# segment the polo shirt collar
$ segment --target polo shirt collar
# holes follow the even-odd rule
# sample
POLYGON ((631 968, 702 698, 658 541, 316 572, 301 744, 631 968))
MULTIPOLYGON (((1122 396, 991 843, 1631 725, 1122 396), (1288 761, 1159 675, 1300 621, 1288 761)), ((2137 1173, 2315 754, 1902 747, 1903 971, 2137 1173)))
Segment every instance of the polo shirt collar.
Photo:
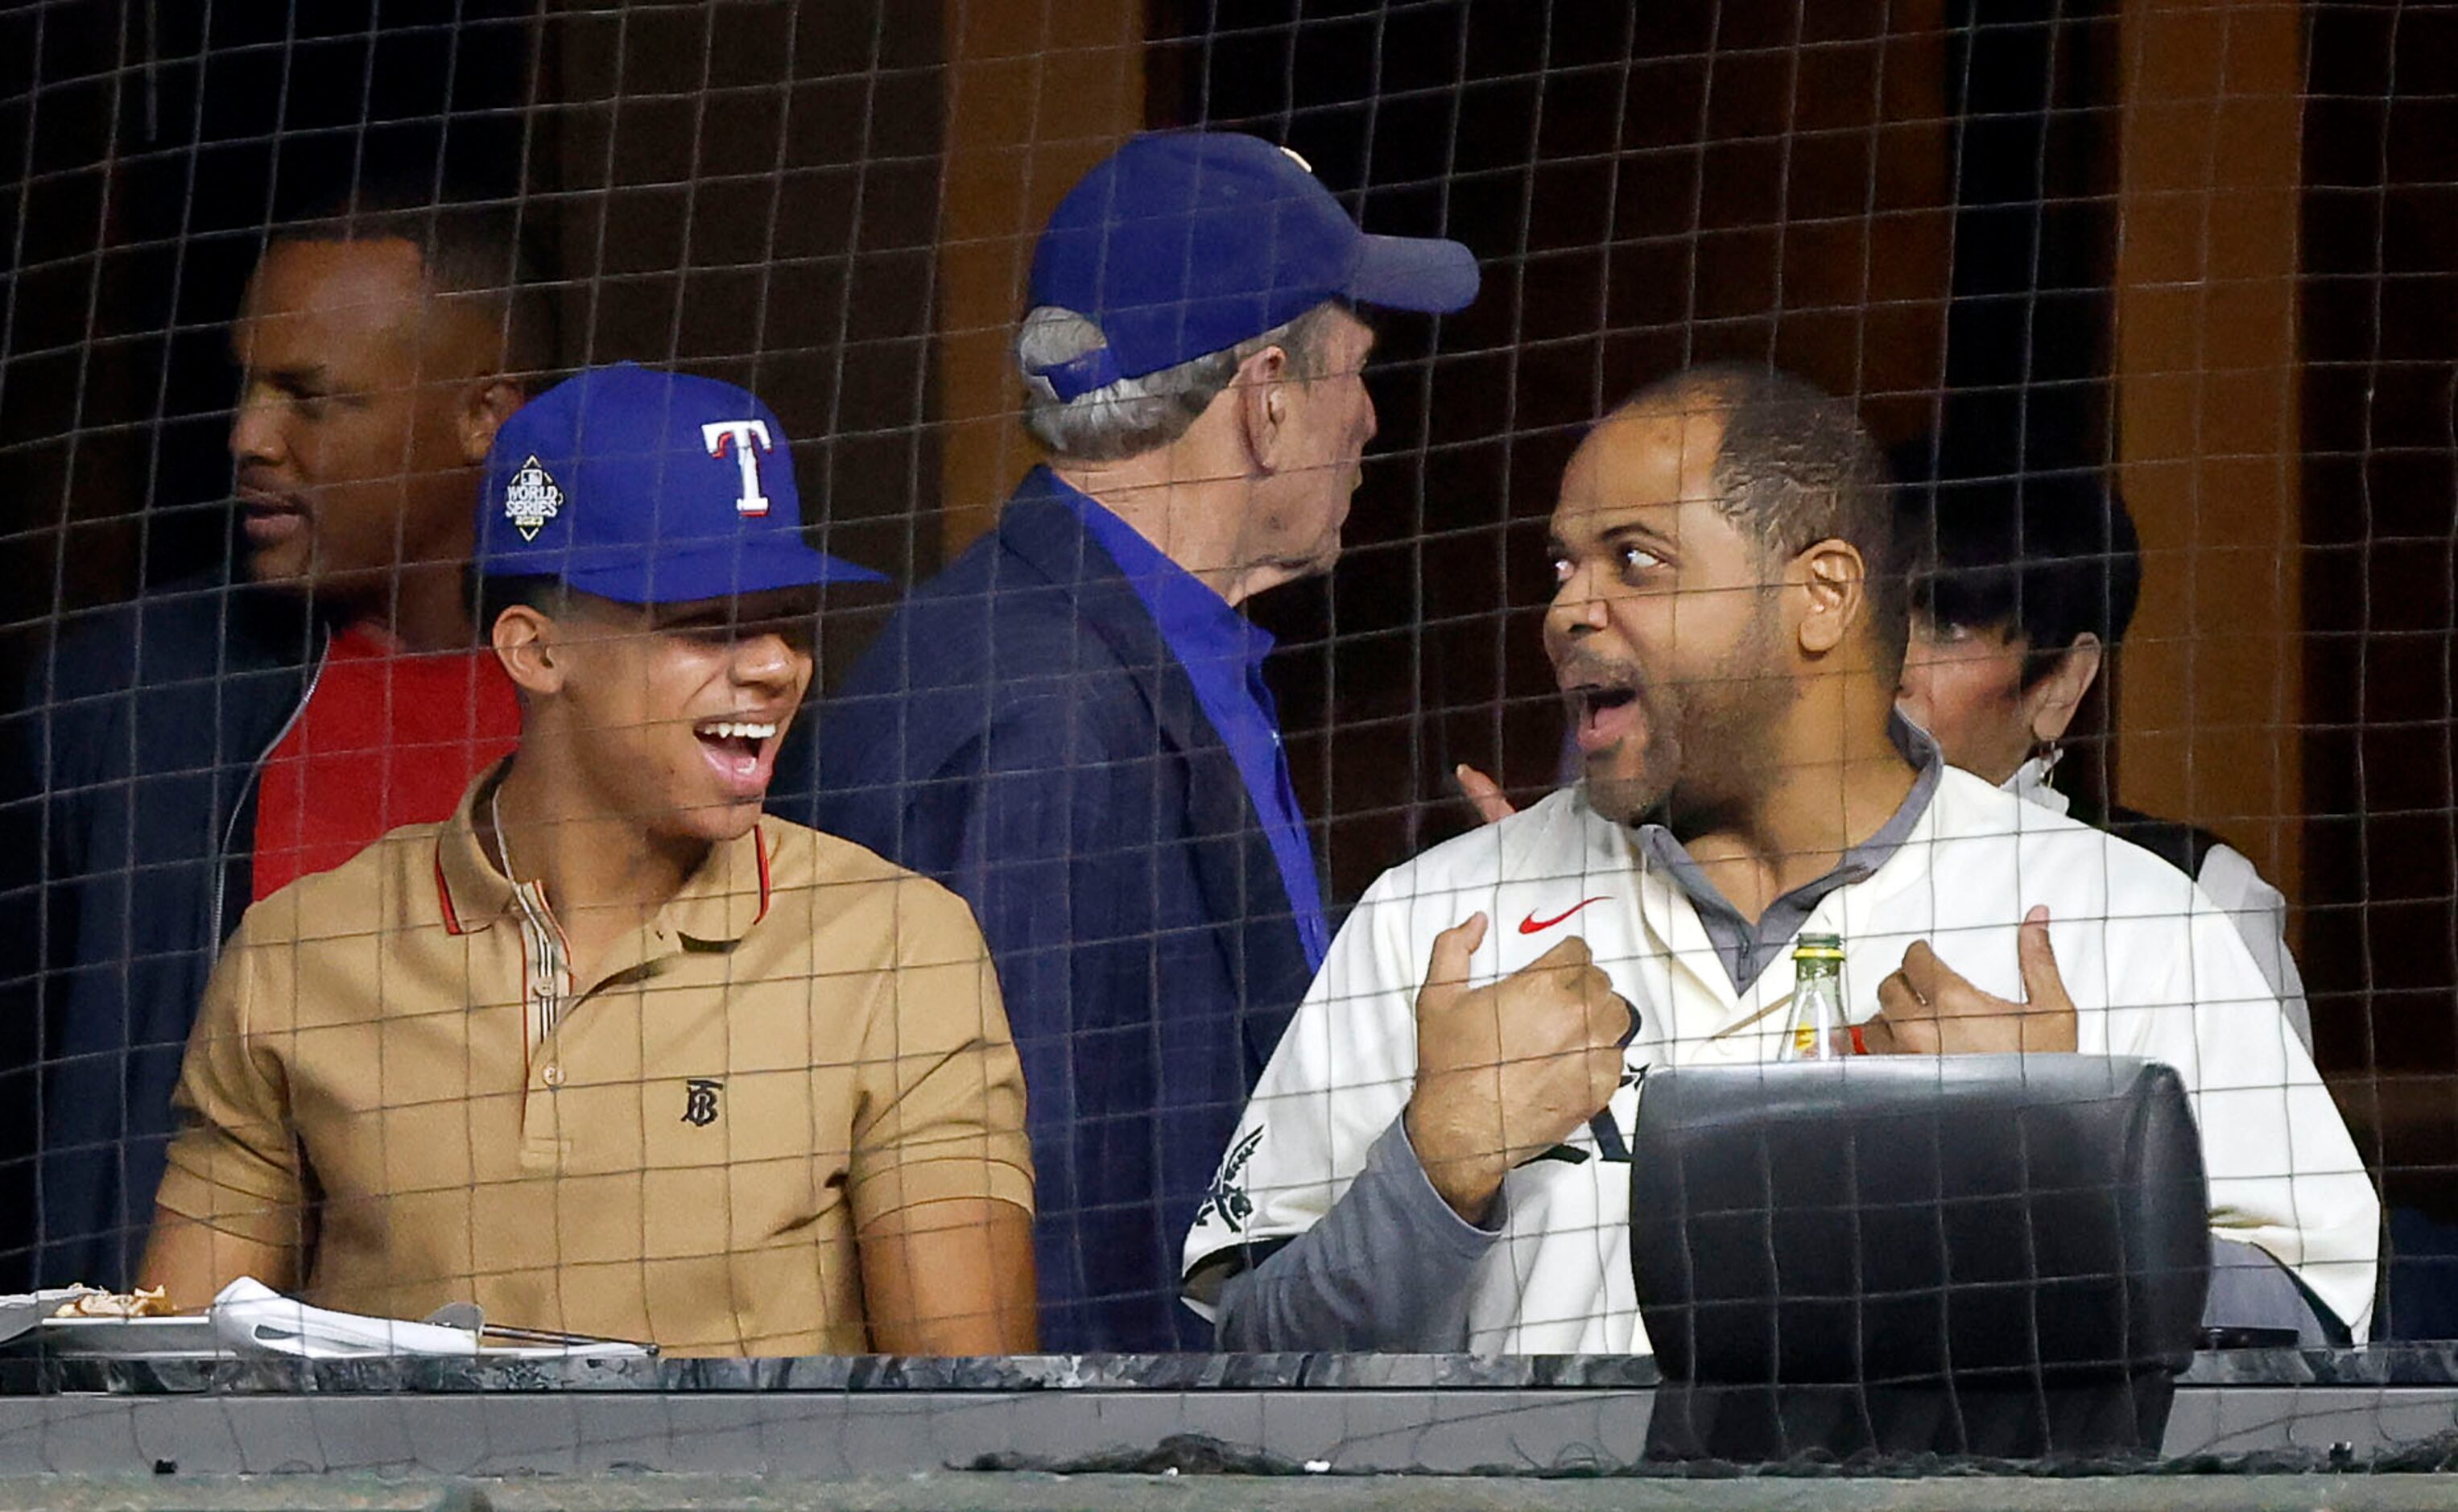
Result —
MULTIPOLYGON (((658 916, 652 932, 702 945, 726 945, 739 941, 768 911, 772 891, 770 851, 760 827, 744 836, 716 844, 658 916)), ((466 791, 457 811, 438 833, 434 870, 443 922, 451 935, 479 932, 518 910, 512 883, 490 861, 477 835, 476 814, 490 800, 510 765, 509 757, 482 773, 466 791)))
POLYGON ((1939 748, 1927 732, 1896 712, 1886 725, 1889 739, 1915 770, 1915 780, 1897 811, 1872 835, 1845 849, 1833 869, 1774 900, 1754 924, 1728 901, 1667 827, 1650 822, 1638 826, 1636 843, 1650 862, 1661 869, 1687 900, 1737 991, 1744 992, 1805 924, 1823 901, 1840 888, 1869 880, 1906 843, 1927 810, 1939 784, 1943 763, 1939 748))
POLYGON ((1166 642, 1184 664, 1225 662, 1258 668, 1274 647, 1274 638, 1111 509, 1052 473, 1052 494, 1074 512, 1092 537, 1113 560, 1146 607, 1166 642))
POLYGON ((745 836, 718 843, 661 913, 658 925, 696 944, 721 945, 737 942, 769 911, 772 888, 769 848, 761 827, 756 824, 745 836))
POLYGON ((484 771, 470 783, 451 818, 437 832, 435 874, 441 918, 448 933, 458 936, 481 931, 516 907, 512 884, 490 861, 478 838, 475 818, 478 806, 488 801, 510 765, 509 757, 484 771))

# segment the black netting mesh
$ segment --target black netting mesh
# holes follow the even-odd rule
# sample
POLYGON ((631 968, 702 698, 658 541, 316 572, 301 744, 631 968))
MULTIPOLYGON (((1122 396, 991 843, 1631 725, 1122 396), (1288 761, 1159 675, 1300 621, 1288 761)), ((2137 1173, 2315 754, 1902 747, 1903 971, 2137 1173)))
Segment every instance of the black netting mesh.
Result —
MULTIPOLYGON (((1346 1190, 1413 1057, 1429 925, 1385 895, 1405 981, 1334 968, 1282 1091, 1371 1108, 1327 1169, 1259 1158, 1238 1121, 1317 960, 1294 944, 1317 887, 1334 931, 1370 887, 1481 818, 1460 793, 1462 765, 1531 807, 1580 776, 1545 636, 1581 558, 1555 510, 1574 452, 1643 385, 1708 363, 1777 367, 1849 404, 1898 481, 1916 665, 1956 636, 2053 625, 2100 652, 2048 735, 1948 751, 1981 769, 2049 756, 2055 801, 2194 876, 2145 910, 2174 932, 2086 953, 2097 1009, 2212 1010, 2203 986, 2145 1006, 2143 973, 2222 950, 2239 1012, 2177 1041, 2086 1028, 2082 1048, 2175 1061, 2197 1096, 2249 1036, 2289 1069, 2239 1089, 2234 1113, 2198 1103, 2220 1236, 2250 1237, 2286 1295, 2313 1305, 2301 1339, 2271 1317, 2186 1342, 2314 1348, 2458 1335, 2458 835, 2450 648, 2458 632, 2458 6, 2273 0, 26 0, 0 12, 0 664, 10 786, 0 796, 0 1290, 141 1281, 173 1088, 223 942, 272 865, 280 825, 303 875, 395 823, 450 819, 449 797, 509 746, 522 706, 402 683, 310 719, 323 672, 354 631, 375 655, 491 653, 456 615, 469 547, 420 536, 415 499, 484 479, 427 421, 395 419, 358 481, 402 502, 359 537, 373 565, 345 584, 337 526, 309 586, 261 585, 268 515, 315 509, 341 463, 254 435, 268 404, 322 425, 419 388, 351 390, 315 360, 249 365, 302 217, 468 215, 501 275, 469 275, 530 397, 576 371, 629 361, 753 391, 791 441, 808 542, 883 579, 830 586, 811 643, 809 730, 861 725, 905 754, 934 715, 878 713, 882 671, 969 634, 961 615, 909 621, 897 606, 995 539, 1003 502, 1045 455, 1012 345, 1037 238, 1061 195, 1138 131, 1251 133, 1298 155, 1370 233, 1457 239, 1475 255, 1482 288, 1444 315, 1372 311, 1378 430, 1331 570, 1227 597, 1276 647, 1254 776, 1167 625, 1137 654, 1166 690, 1124 736, 1087 666, 1011 624, 983 633, 977 722, 897 809, 895 839, 857 836, 973 905, 998 963, 1023 1060, 1041 1197, 1042 1340, 1073 1353, 1199 1350, 1212 1334, 1168 1296, 1189 1223, 1236 1231, 1239 1267, 1272 1264, 1271 1192, 1346 1190), (2379 1203, 2381 1267, 2362 1271, 2365 1214, 2298 1184, 2350 1145, 2379 1203), (1001 747, 1039 677, 1073 705, 1047 745, 1001 747), (458 732, 427 755, 383 754, 422 700, 458 732), (2188 940, 2198 907, 2247 944, 2188 940), (385 822, 336 815, 331 793, 380 805, 385 822)), ((1537 1142, 1509 1181, 1586 1181, 1653 1147, 1630 1128, 1637 1083, 1719 1042, 1682 993, 1721 993, 1736 1032, 1791 982, 1791 932, 1886 942, 1852 957, 1845 996, 1878 1005, 1902 953, 1887 925, 1783 911, 1797 856, 1743 875, 1708 847, 1679 908, 1727 915, 1685 945, 1629 893, 1635 943, 1601 964, 1636 1006, 1621 1101, 1537 1142)), ((302 1024, 338 992, 399 1011, 388 930, 362 909, 345 991, 300 965, 253 1047, 293 1201, 285 1291, 423 1317, 449 1286, 563 1263, 596 1243, 561 1228, 546 1260, 489 1260, 393 1295, 336 1280, 349 1177, 320 1166, 316 1123, 411 1129, 406 1111, 479 1096, 404 1081, 382 1039, 320 1069, 302 1024)), ((731 1232, 767 1220, 664 1196, 651 1178, 677 1117, 712 1126, 747 1095, 642 1019, 628 1068, 644 1132, 595 1171, 638 1205, 640 1244, 592 1262, 735 1253, 799 1235, 868 1177, 845 1170, 764 1231, 696 1250, 658 1224, 731 1232)), ((1591 906, 1614 910, 1656 853, 1619 814, 1628 877, 1530 850, 1493 877, 1492 955, 1591 906)), ((1646 1301, 1574 1297, 1480 1315, 1406 1350, 1621 1354, 1646 1301)), ((1177 1440, 1092 1459, 1019 1441, 998 1468, 1281 1471, 1273 1443, 1177 1440)), ((1627 1247, 1612 1204, 1552 1221, 1589 1233, 1598 1298, 1627 1291, 1627 1247)), ((780 754, 776 811, 828 817, 832 756, 780 754)), ((2348 1451, 2244 1449, 2160 1470, 2345 1469, 2348 1451)), ((532 914, 512 996, 553 982, 576 946, 532 914)), ((2023 907, 2015 883, 1974 976, 2009 994, 2023 907)), ((558 1093, 565 1072, 533 1036, 490 1096, 558 1093)), ((1851 1243, 1881 1231, 1885 1171, 1852 1166, 1851 1243)), ((2438 1440, 2364 1450, 2356 1468, 2441 1468, 2438 1440)), ((1669 820, 1668 843, 1752 832, 1710 805, 1669 820)), ((2033 697, 2058 643, 2001 664, 2008 700, 2033 697)), ((2117 881, 2079 893, 2073 928, 2107 935, 2117 881)), ((556 1304, 495 1322, 620 1336, 556 1304)), ((1883 815, 1851 810, 1824 855, 1849 864, 1883 815)), ((36 1398, 132 1377, 20 1371, 36 1398)), ((722 1327, 719 1353, 824 1353, 722 1327)), ((1688 754, 1693 770, 1751 768, 1747 743, 1688 754)), ((1253 1346, 1365 1352, 1332 1330, 1253 1346)), ((757 852, 760 929, 768 923, 772 847, 757 852)), ((1196 549, 1135 516, 1183 568, 1196 549)))

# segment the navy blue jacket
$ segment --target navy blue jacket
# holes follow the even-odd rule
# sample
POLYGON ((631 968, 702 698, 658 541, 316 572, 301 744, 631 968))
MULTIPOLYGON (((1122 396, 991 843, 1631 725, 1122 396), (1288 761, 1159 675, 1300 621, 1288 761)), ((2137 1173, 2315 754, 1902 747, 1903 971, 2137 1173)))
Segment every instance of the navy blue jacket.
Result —
MULTIPOLYGON (((970 901, 993 953, 1025 1070, 1037 1183, 1041 1341, 1052 1352, 1209 1350, 1211 1329, 1177 1300, 1181 1243, 1243 1105, 1312 975, 1269 842, 1232 757, 1133 587, 1036 468, 1005 507, 998 528, 906 600, 836 696, 816 715, 818 802, 784 796, 784 811, 942 880, 970 901)), ((781 763, 781 777, 809 781, 808 750, 781 763)))
POLYGON ((189 1030, 214 959, 250 900, 256 766, 301 705, 324 636, 299 597, 195 580, 66 625, 6 721, 7 786, 0 794, 0 853, 10 857, 0 902, 0 1016, 15 1126, 6 1131, 11 1279, 25 1280, 27 1246, 33 1245, 32 1275, 44 1283, 129 1284, 147 1232, 172 1123, 171 1104, 189 1030))

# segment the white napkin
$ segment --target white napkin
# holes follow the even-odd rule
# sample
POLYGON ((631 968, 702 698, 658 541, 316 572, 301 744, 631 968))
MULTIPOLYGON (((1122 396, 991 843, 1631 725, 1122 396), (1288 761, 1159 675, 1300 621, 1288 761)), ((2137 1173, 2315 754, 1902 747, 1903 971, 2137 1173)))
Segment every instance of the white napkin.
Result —
POLYGON ((314 1307, 277 1293, 251 1277, 240 1277, 220 1291, 209 1311, 216 1336, 237 1353, 283 1355, 313 1359, 336 1359, 393 1356, 475 1356, 480 1352, 477 1336, 460 1329, 346 1314, 314 1307))
POLYGON ((217 1337, 238 1354, 271 1354, 325 1360, 385 1357, 456 1357, 500 1358, 560 1358, 575 1357, 644 1357, 648 1352, 635 1344, 608 1341, 540 1347, 481 1348, 478 1335, 454 1327, 361 1315, 314 1307, 276 1293, 249 1276, 233 1281, 218 1295, 209 1313, 217 1337))

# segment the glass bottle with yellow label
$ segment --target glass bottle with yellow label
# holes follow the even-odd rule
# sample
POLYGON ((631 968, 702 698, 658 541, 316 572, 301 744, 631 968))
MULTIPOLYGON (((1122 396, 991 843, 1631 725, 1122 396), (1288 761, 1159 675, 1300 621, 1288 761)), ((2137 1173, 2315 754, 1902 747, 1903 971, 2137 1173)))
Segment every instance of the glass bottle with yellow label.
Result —
POLYGON ((1785 1060, 1824 1060, 1849 1054, 1841 972, 1844 955, 1839 935, 1804 933, 1797 938, 1793 953, 1797 980, 1791 1012, 1779 1058, 1785 1060))

